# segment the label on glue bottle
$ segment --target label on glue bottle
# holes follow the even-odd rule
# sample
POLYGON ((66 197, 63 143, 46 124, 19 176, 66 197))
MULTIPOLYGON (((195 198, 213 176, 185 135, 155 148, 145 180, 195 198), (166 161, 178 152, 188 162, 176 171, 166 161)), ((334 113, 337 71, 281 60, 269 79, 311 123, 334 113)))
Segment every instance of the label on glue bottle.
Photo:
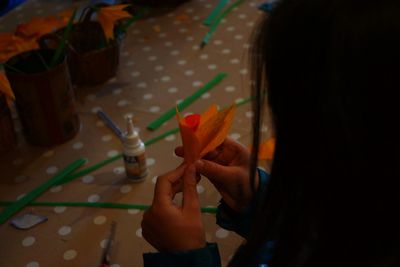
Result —
POLYGON ((132 156, 124 155, 123 157, 124 159, 127 178, 132 180, 135 181, 140 181, 144 179, 147 175, 147 170, 145 154, 143 152, 143 154, 136 156, 132 156))

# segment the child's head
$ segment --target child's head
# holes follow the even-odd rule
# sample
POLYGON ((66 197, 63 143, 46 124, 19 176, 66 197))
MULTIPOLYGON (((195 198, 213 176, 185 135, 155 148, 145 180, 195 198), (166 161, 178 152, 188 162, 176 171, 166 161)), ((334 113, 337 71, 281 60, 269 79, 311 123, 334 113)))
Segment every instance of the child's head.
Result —
MULTIPOLYGON (((400 177, 400 129, 397 125, 400 109, 400 0, 283 0, 272 13, 261 22, 257 31, 252 53, 254 93, 258 100, 255 105, 255 134, 259 131, 258 108, 266 105, 263 99, 264 94, 272 111, 277 139, 275 158, 272 166, 271 181, 262 211, 257 219, 256 234, 249 242, 248 247, 259 244, 263 239, 275 237, 279 240, 272 266, 395 266, 389 264, 381 265, 381 258, 390 261, 392 245, 387 238, 400 243, 398 219, 394 212, 400 200, 400 193, 395 192, 397 181, 400 177)), ((400 255, 399 251, 391 256, 400 255)))

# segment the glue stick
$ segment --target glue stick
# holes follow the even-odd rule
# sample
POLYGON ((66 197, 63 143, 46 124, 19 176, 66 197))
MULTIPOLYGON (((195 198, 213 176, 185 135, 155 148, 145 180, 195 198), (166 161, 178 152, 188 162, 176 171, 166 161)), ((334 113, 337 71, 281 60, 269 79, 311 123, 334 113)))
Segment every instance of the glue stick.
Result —
POLYGON ((127 178, 135 182, 143 181, 147 175, 147 170, 145 154, 145 145, 141 140, 138 134, 134 129, 132 118, 131 116, 127 116, 127 132, 124 137, 123 148, 123 156, 127 178))

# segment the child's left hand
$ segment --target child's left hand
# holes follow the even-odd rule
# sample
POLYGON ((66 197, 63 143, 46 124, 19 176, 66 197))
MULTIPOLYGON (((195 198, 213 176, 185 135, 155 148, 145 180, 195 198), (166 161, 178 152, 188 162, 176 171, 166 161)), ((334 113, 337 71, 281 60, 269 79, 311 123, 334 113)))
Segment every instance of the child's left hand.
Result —
POLYGON ((195 165, 184 165, 180 166, 176 169, 159 177, 156 184, 152 206, 144 213, 142 223, 142 235, 148 242, 161 252, 177 252, 201 248, 206 246, 205 232, 202 224, 199 200, 196 188, 197 182, 195 165), (174 186, 179 179, 183 179, 183 206, 179 207, 173 203, 174 197, 178 190, 174 190, 174 186))

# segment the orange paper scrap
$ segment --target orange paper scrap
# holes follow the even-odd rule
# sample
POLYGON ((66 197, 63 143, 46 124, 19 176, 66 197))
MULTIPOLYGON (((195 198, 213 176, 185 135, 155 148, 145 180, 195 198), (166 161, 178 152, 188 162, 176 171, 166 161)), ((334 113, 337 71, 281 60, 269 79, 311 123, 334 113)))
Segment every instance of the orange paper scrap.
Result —
POLYGON ((49 16, 47 17, 33 17, 30 21, 26 23, 22 23, 17 26, 16 35, 26 39, 33 38, 37 39, 44 35, 54 31, 66 25, 62 20, 55 16, 49 16))
POLYGON ((221 144, 225 140, 233 121, 236 106, 234 105, 227 109, 219 112, 216 105, 212 105, 201 115, 196 114, 187 116, 183 119, 177 109, 177 114, 184 151, 184 160, 188 163, 193 163, 213 150, 221 144))
POLYGON ((132 15, 126 11, 122 10, 129 6, 130 5, 113 5, 115 6, 111 6, 100 8, 98 12, 98 19, 103 29, 106 36, 107 40, 115 38, 114 37, 114 26, 115 22, 121 19, 128 18, 132 17, 132 15))
MULTIPOLYGON (((275 138, 271 138, 261 143, 259 147, 258 158, 260 160, 273 160, 275 148, 276 139, 275 138)), ((251 147, 250 145, 250 149, 251 151, 251 147)))
POLYGON ((8 106, 10 107, 11 106, 13 101, 15 98, 14 94, 12 90, 9 82, 7 78, 4 73, 0 72, 0 95, 3 94, 6 96, 8 106))
POLYGON ((4 62, 6 61, 15 55, 27 51, 38 48, 38 45, 35 39, 32 38, 28 39, 24 39, 22 38, 9 33, 0 33, 0 62, 4 62))

